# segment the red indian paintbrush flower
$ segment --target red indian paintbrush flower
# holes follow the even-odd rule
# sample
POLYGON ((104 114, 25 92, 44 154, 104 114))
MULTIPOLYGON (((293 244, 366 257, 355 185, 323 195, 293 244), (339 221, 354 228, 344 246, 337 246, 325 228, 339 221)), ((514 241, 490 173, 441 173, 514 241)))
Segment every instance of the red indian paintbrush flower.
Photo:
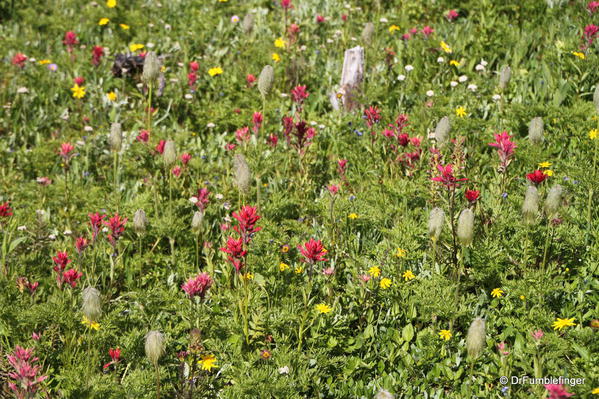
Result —
POLYGON ((82 273, 78 272, 74 269, 69 269, 62 274, 62 283, 64 283, 68 284, 73 288, 75 288, 77 281, 78 280, 82 277, 82 273))
POLYGON ((252 87, 256 81, 258 79, 252 74, 247 74, 246 77, 246 83, 248 87, 252 87))
POLYGON ((65 34, 63 42, 64 45, 67 46, 67 50, 70 54, 73 50, 73 47, 79 43, 76 33, 72 31, 67 31, 65 34))
POLYGON ((86 238, 82 237, 78 237, 76 240, 75 244, 77 251, 80 257, 83 252, 88 246, 89 245, 89 241, 86 238))
POLYGON ((494 134, 495 142, 487 144, 498 149, 498 153, 500 160, 500 169, 504 172, 511 161, 512 156, 517 146, 514 142, 511 141, 512 136, 511 136, 505 131, 504 130, 501 134, 494 134))
POLYGON ((180 158, 181 158, 182 163, 185 167, 188 164, 192 157, 189 153, 183 153, 180 158))
POLYGON ((437 168, 441 175, 436 177, 431 178, 431 180, 441 183, 449 190, 454 189, 459 186, 459 182, 468 180, 467 178, 463 178, 459 179, 454 176, 453 172, 453 168, 451 164, 445 166, 437 165, 437 168))
POLYGON ((193 197, 191 197, 195 199, 195 204, 199 209, 199 210, 203 212, 206 208, 209 202, 210 191, 206 188, 202 188, 197 190, 197 195, 193 197))
POLYGON ((101 46, 94 46, 92 50, 92 57, 91 62, 94 66, 98 66, 100 64, 102 56, 104 55, 104 48, 101 46))
POLYGON ((252 129, 254 133, 258 133, 262 125, 263 121, 263 116, 261 112, 254 112, 253 115, 252 119, 253 127, 252 129))
POLYGON ((244 265, 243 262, 243 257, 248 253, 243 248, 243 240, 240 238, 235 240, 233 237, 229 237, 227 241, 226 246, 219 249, 228 254, 228 259, 234 267, 238 273, 244 265))
POLYGON ((5 218, 9 218, 7 217, 13 216, 13 212, 11 206, 10 208, 9 202, 5 202, 1 204, 0 205, 0 217, 5 218))
POLYGON ((95 214, 90 213, 88 216, 90 221, 90 225, 92 229, 92 242, 95 242, 100 229, 103 223, 103 219, 107 216, 105 215, 100 215, 99 213, 95 213, 95 214))
POLYGON ((107 221, 104 221, 104 224, 111 230, 107 236, 107 237, 112 246, 116 246, 116 243, 121 236, 124 232, 125 228, 124 226, 128 219, 126 218, 121 218, 116 212, 115 215, 107 221))
POLYGON ((553 384, 545 384, 544 386, 548 392, 549 394, 549 399, 565 399, 574 395, 574 393, 571 393, 566 390, 563 385, 553 384))
POLYGON ((479 197, 480 193, 480 191, 467 189, 464 194, 466 199, 471 203, 473 203, 477 201, 479 197))
POLYGON ((16 280, 17 287, 22 294, 26 289, 31 293, 29 294, 33 295, 37 289, 39 285, 39 282, 35 282, 31 283, 28 279, 27 277, 18 277, 16 280))
POLYGON ((240 234, 245 244, 249 243, 253 234, 261 230, 261 227, 254 226, 261 217, 256 212, 256 207, 247 206, 243 206, 238 213, 233 212, 232 216, 239 222, 239 225, 234 227, 235 231, 240 234))
POLYGON ((364 118, 366 119, 366 123, 369 128, 372 128, 372 126, 380 121, 381 117, 379 110, 376 106, 370 106, 364 110, 364 118))
POLYGON ((195 296, 200 296, 203 300, 208 290, 212 285, 213 281, 208 273, 201 273, 196 276, 189 279, 181 286, 182 290, 186 292, 189 297, 192 298, 195 296))
POLYGON ((103 366, 103 369, 106 369, 112 365, 116 364, 120 361, 121 353, 121 349, 119 348, 110 348, 109 351, 109 355, 111 359, 111 361, 103 366))
POLYGON ((291 2, 291 0, 281 0, 281 6, 284 10, 288 10, 293 8, 293 6, 291 2))
POLYGON ((449 21, 452 21, 458 18, 459 15, 457 11, 452 9, 447 12, 446 17, 449 21))
POLYGON ((136 140, 140 142, 147 143, 149 140, 149 132, 146 130, 140 130, 140 133, 136 136, 136 140))
POLYGON ((164 150, 164 149, 166 142, 165 140, 160 140, 158 144, 155 148, 156 152, 159 154, 163 154, 164 150))
POLYGON ((33 349, 26 349, 17 345, 13 353, 7 356, 8 361, 14 371, 8 373, 8 377, 12 380, 7 383, 9 387, 14 393, 16 398, 28 398, 35 397, 41 383, 49 377, 45 376, 37 376, 41 368, 37 363, 38 358, 33 356, 33 349))
POLYGON ((306 90, 307 86, 297 85, 291 92, 292 98, 294 102, 301 105, 305 99, 309 98, 309 94, 306 90))
POLYGON ((25 67, 25 62, 27 61, 27 57, 25 54, 21 53, 17 53, 12 57, 11 62, 12 64, 22 69, 23 68, 25 67))
POLYGON ((316 262, 327 261, 324 257, 326 251, 323 246, 321 240, 314 240, 312 237, 310 240, 302 245, 298 245, 297 247, 300 251, 300 252, 304 257, 303 261, 311 264, 315 264, 316 262))
POLYGON ((68 254, 65 250, 64 252, 57 252, 56 256, 52 258, 56 266, 52 269, 58 273, 62 273, 65 269, 68 264, 72 262, 73 261, 68 258, 68 254))
POLYGON ((548 176, 540 170, 535 170, 535 171, 526 175, 526 178, 530 181, 535 184, 539 184, 543 182, 548 176))
POLYGON ((63 158, 64 162, 68 162, 74 155, 73 153, 74 149, 74 146, 70 143, 66 142, 68 143, 62 143, 59 151, 59 155, 63 158))

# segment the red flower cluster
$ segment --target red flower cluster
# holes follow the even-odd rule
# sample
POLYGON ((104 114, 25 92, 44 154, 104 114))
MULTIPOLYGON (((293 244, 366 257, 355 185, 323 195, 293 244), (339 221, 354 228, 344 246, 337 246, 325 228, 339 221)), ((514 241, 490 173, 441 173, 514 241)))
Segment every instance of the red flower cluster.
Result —
POLYGON ((112 360, 108 363, 104 364, 103 369, 106 369, 120 361, 121 353, 121 349, 119 348, 110 348, 109 351, 109 355, 111 359, 112 360))
POLYGON ((5 202, 1 204, 0 205, 0 217, 5 218, 7 218, 13 215, 13 213, 12 209, 9 204, 9 202, 5 202))
POLYGON ((226 246, 219 249, 228 254, 227 258, 231 263, 239 274, 244 265, 244 261, 243 259, 247 253, 247 251, 243 249, 243 238, 236 239, 230 236, 227 241, 226 246))
POLYGON ((546 180, 548 176, 540 170, 535 170, 535 171, 526 175, 526 178, 530 181, 535 184, 539 184, 546 180))
MULTIPOLYGON (((364 110, 364 118, 368 127, 372 129, 372 126, 380 121, 381 117, 379 109, 375 106, 370 106, 364 110)), ((374 134, 374 132, 371 133, 374 134)))
POLYGON ((494 134, 495 142, 487 144, 490 146, 494 147, 498 149, 498 153, 500 160, 500 170, 505 171, 510 162, 515 150, 518 146, 513 142, 511 140, 512 136, 511 136, 504 130, 501 134, 494 134))
POLYGON ((65 270, 68 264, 72 262, 68 257, 67 251, 63 252, 57 252, 56 256, 51 258, 55 264, 53 269, 57 274, 57 282, 58 286, 62 289, 63 284, 66 283, 70 285, 74 288, 78 279, 82 276, 82 273, 78 272, 74 269, 65 270))
POLYGON ((467 178, 463 178, 459 179, 454 176, 453 172, 453 168, 451 164, 445 165, 447 166, 437 165, 437 170, 441 173, 440 176, 433 177, 431 180, 441 183, 449 190, 454 189, 459 186, 459 182, 468 180, 467 178))
POLYGON ((47 376, 38 376, 41 366, 34 364, 38 361, 38 357, 33 357, 33 349, 26 349, 17 345, 13 353, 7 356, 9 363, 14 370, 8 373, 8 377, 14 381, 8 381, 8 386, 14 393, 16 398, 26 398, 35 397, 41 382, 48 378, 47 376))
POLYGON ((307 86, 303 85, 305 86, 297 85, 291 92, 292 98, 294 102, 301 106, 303 103, 303 101, 309 97, 309 93, 305 90, 307 86))
POLYGON ((17 287, 21 293, 26 289, 31 293, 29 294, 33 295, 37 289, 39 285, 39 282, 35 282, 31 283, 26 277, 18 277, 16 281, 17 285, 17 287))
POLYGON ((199 209, 202 213, 205 210, 209 202, 210 191, 206 188, 200 188, 202 189, 198 189, 197 194, 194 198, 196 199, 195 204, 199 209))
POLYGON ((89 241, 85 238, 83 237, 79 237, 76 239, 75 246, 77 251, 80 257, 83 252, 89 245, 89 241))
POLYGON ((225 247, 219 249, 228 254, 227 259, 234 267, 238 273, 244 266, 244 258, 247 254, 247 250, 245 248, 250 242, 254 234, 262 229, 261 227, 256 227, 256 223, 261 217, 256 212, 256 208, 249 206, 243 206, 239 212, 235 212, 231 215, 238 221, 238 225, 233 228, 235 232, 240 235, 239 240, 229 236, 225 247))
POLYGON ((474 190, 466 189, 465 194, 464 192, 465 197, 471 204, 475 203, 478 199, 480 195, 480 191, 476 190, 474 190))
POLYGON ((212 285, 213 281, 208 273, 201 273, 196 276, 191 278, 185 283, 181 285, 182 290, 186 292, 189 296, 191 298, 198 296, 203 299, 208 290, 212 285))
POLYGON ((66 142, 68 143, 62 143, 59 151, 59 155, 62 157, 64 162, 68 164, 69 160, 74 156, 73 150, 74 152, 74 146, 70 143, 66 142))
POLYGON ((23 68, 25 67, 25 62, 27 61, 27 57, 25 54, 21 53, 17 53, 12 57, 11 62, 12 64, 22 69, 23 68))
POLYGON ((79 44, 76 33, 72 31, 67 31, 65 34, 63 42, 64 45, 67 46, 67 50, 70 54, 73 50, 73 47, 78 44, 79 44))
POLYGON ((303 261, 308 263, 312 265, 317 262, 328 261, 323 256, 327 253, 322 244, 321 240, 314 240, 312 237, 310 240, 302 245, 298 245, 297 247, 300 251, 300 252, 304 257, 303 261))
POLYGON ((285 115, 282 119, 283 129, 283 133, 286 139, 287 145, 295 147, 298 153, 303 154, 303 153, 311 143, 316 133, 315 129, 308 126, 306 122, 302 120, 295 122, 293 118, 285 115), (293 143, 291 139, 295 139, 293 143))
POLYGON ((107 236, 107 238, 113 247, 115 247, 118 240, 124 232, 125 228, 124 226, 128 219, 126 218, 121 218, 116 212, 115 215, 107 221, 104 221, 104 223, 110 230, 107 236))
POLYGON ((94 46, 92 49, 92 57, 91 62, 94 66, 98 66, 100 64, 102 56, 104 56, 104 48, 101 46, 94 46))
POLYGON ((100 229, 103 224, 103 219, 107 216, 105 215, 100 215, 99 213, 95 213, 95 214, 90 213, 88 216, 90 220, 90 225, 92 229, 92 242, 95 242, 97 238, 100 229))

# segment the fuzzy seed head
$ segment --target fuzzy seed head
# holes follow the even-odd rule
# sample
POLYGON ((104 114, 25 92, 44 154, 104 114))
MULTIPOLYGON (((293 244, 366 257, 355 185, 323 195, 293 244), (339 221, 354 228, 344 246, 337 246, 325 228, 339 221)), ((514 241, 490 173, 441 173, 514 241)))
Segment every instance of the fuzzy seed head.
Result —
POLYGON ((145 233, 148 222, 146 215, 143 209, 138 209, 135 214, 134 216, 133 223, 133 227, 136 233, 141 235, 141 234, 145 233))
POLYGON ((191 225, 192 232, 196 234, 200 232, 201 230, 203 220, 204 216, 203 212, 197 210, 194 214, 191 225))
POLYGON ((376 395, 375 394, 375 399, 394 399, 395 397, 393 394, 388 391, 384 389, 380 389, 376 395))
POLYGON ((511 78, 511 68, 508 66, 504 66, 501 71, 500 73, 499 80, 499 89, 504 90, 507 86, 508 85, 511 78))
POLYGON ((86 318, 92 322, 96 322, 100 318, 101 314, 101 303, 100 292, 96 288, 92 287, 86 287, 82 292, 82 311, 86 318))
POLYGON ((247 13, 244 18, 241 25, 242 29, 245 34, 248 34, 252 32, 254 25, 254 15, 250 13, 247 13))
POLYGON ((435 139, 438 144, 443 144, 447 141, 449 133, 451 129, 451 124, 448 116, 444 116, 438 123, 435 129, 435 139))
POLYGON ((160 332, 154 330, 147 333, 145 337, 145 349, 146 355, 153 365, 156 366, 160 357, 162 356, 165 350, 164 340, 165 341, 164 335, 160 332))
POLYGON ((441 208, 435 207, 430 211, 428 226, 429 236, 432 240, 437 241, 442 231, 445 219, 445 213, 441 208))
POLYGON ((235 183, 239 191, 244 194, 247 194, 250 184, 251 176, 251 172, 249 167, 245 158, 242 154, 236 154, 234 158, 235 179, 235 183))
POLYGON ((266 65, 262 70, 259 76, 258 81, 258 88, 262 96, 265 97, 269 94, 273 86, 274 80, 274 68, 270 65, 266 65))
POLYGON ((109 142, 111 150, 115 152, 119 152, 121 150, 122 146, 122 127, 120 123, 112 123, 109 138, 109 142))
POLYGON ((593 102, 596 109, 597 113, 599 113, 599 81, 596 85, 596 86, 593 97, 593 102))
POLYGON ((158 77, 160 73, 160 62, 155 52, 150 51, 146 55, 144 59, 143 71, 142 76, 142 81, 146 84, 150 84, 155 82, 158 77))
POLYGON ((370 44, 372 40, 375 30, 374 24, 371 22, 367 22, 364 27, 361 36, 362 39, 365 44, 370 44))
POLYGON ((544 138, 544 123, 542 117, 535 117, 530 121, 529 128, 528 133, 529 131, 528 137, 532 144, 539 144, 543 142, 544 138))
POLYGON ((163 160, 166 166, 169 167, 175 163, 177 158, 175 141, 169 140, 165 143, 163 154, 163 160))
POLYGON ((463 246, 467 246, 471 244, 473 240, 474 226, 474 220, 475 214, 468 208, 462 211, 459 216, 458 221, 457 231, 457 235, 460 241, 463 246))
POLYGON ((537 188, 531 185, 527 189, 524 200, 522 208, 522 213, 524 220, 526 224, 534 224, 538 213, 539 201, 539 196, 537 188))
POLYGON ((479 357, 483 350, 485 345, 486 334, 485 329, 485 322, 482 318, 478 317, 473 321, 468 330, 466 341, 466 346, 469 358, 475 359, 479 357))
POLYGON ((554 215, 558 210, 561 205, 563 192, 563 189, 561 185, 557 184, 551 188, 547 196, 544 207, 545 213, 548 217, 554 215))

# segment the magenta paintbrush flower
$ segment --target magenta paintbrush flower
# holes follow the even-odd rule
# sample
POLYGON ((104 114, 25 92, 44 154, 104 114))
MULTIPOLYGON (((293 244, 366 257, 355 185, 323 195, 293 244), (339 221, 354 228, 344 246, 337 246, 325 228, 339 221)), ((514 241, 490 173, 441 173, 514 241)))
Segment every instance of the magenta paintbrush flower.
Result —
POLYGON ((225 247, 219 249, 229 255, 227 258, 231 263, 234 267, 238 273, 244 267, 243 259, 247 252, 247 251, 243 249, 243 242, 242 238, 236 239, 232 237, 229 237, 225 247))
POLYGON ((510 162, 515 150, 518 146, 513 142, 511 140, 512 136, 511 136, 504 130, 501 134, 494 134, 495 142, 487 144, 490 146, 494 147, 498 149, 498 153, 500 160, 500 170, 505 171, 510 162))
POLYGON ((104 223, 110 230, 109 235, 108 233, 107 238, 113 247, 117 245, 115 244, 124 232, 125 228, 124 226, 128 219, 126 218, 121 218, 116 212, 115 215, 107 221, 104 221, 104 223))
POLYGON ((198 189, 196 196, 192 197, 195 201, 195 205, 203 212, 206 208, 209 202, 210 191, 206 188, 200 188, 202 189, 198 189))
POLYGON ((233 212, 232 216, 237 220, 239 224, 233 228, 237 233, 239 233, 245 244, 249 243, 253 234, 261 230, 263 228, 255 226, 257 222, 261 217, 256 211, 256 207, 247 206, 243 206, 239 212, 233 212))
POLYGON ((92 229, 92 242, 96 242, 97 236, 103 223, 103 219, 107 216, 105 215, 100 215, 99 213, 95 213, 95 214, 90 213, 88 215, 90 222, 89 222, 92 229))
POLYGON ((66 142, 68 143, 62 143, 59 152, 59 154, 63 159, 66 164, 73 156, 74 146, 70 143, 66 142))
POLYGON ((328 261, 324 257, 327 252, 324 248, 322 244, 321 240, 314 240, 312 237, 310 240, 302 245, 298 245, 297 247, 300 251, 300 252, 304 257, 303 261, 311 264, 315 264, 317 262, 328 261))
POLYGON ((191 278, 185 283, 181 286, 182 290, 186 292, 189 296, 191 298, 198 296, 203 299, 208 290, 212 285, 213 281, 208 273, 201 273, 196 276, 191 278))
POLYGON ((372 128, 372 126, 380 121, 381 117, 379 110, 376 106, 370 106, 364 110, 364 118, 366 119, 366 123, 369 128, 372 128))
POLYGON ((11 206, 10 208, 9 202, 5 202, 1 204, 0 205, 0 217, 5 218, 9 218, 7 217, 13 216, 13 212, 11 206))
POLYGON ((8 373, 8 377, 13 381, 8 381, 8 386, 14 393, 16 398, 32 398, 38 390, 39 386, 48 376, 37 376, 40 370, 40 366, 35 364, 39 359, 33 356, 33 349, 26 349, 17 345, 13 353, 7 356, 8 361, 14 371, 8 373))
POLYGON ((437 165, 437 170, 441 173, 440 176, 434 177, 430 180, 438 182, 442 184, 449 190, 454 189, 459 186, 459 182, 468 180, 467 178, 463 178, 459 179, 454 176, 453 172, 453 168, 451 164, 445 165, 447 166, 437 165))
POLYGON ((292 98, 294 102, 301 105, 305 99, 309 98, 309 92, 306 91, 307 86, 297 85, 291 92, 292 98))
POLYGON ((78 280, 82 277, 82 273, 74 269, 70 269, 68 270, 62 274, 62 280, 60 284, 64 283, 69 284, 74 289, 76 285, 78 280))
POLYGON ((548 392, 549 394, 549 399, 564 399, 570 397, 574 395, 573 393, 569 393, 563 385, 553 384, 545 384, 544 386, 548 392))

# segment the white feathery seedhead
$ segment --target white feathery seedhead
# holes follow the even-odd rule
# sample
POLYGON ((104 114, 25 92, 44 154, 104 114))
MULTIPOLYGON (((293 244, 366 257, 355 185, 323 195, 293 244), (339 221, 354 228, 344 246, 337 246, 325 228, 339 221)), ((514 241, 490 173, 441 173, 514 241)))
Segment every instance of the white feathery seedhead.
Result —
POLYGON ((100 318, 101 314, 101 303, 100 292, 96 288, 92 287, 86 287, 82 292, 82 311, 86 318, 92 322, 96 322, 100 318))
POLYGON ((545 208, 545 212, 548 217, 554 215, 558 210, 561 205, 562 199, 563 189, 561 185, 557 184, 551 188, 547 196, 544 207, 545 208))
POLYGON ((466 340, 466 346, 469 358, 475 359, 479 357, 483 350, 485 345, 486 335, 485 326, 485 322, 482 318, 478 317, 471 324, 468 330, 466 340))
POLYGON ((394 399, 395 397, 393 394, 388 391, 384 389, 380 389, 377 394, 376 394, 374 399, 394 399))
POLYGON ((538 212, 539 196, 537 188, 531 185, 527 189, 522 207, 522 213, 525 223, 529 224, 533 224, 536 220, 538 212))
POLYGON ((175 141, 169 140, 165 143, 163 154, 163 160, 166 166, 168 167, 175 163, 177 158, 175 141))
POLYGON ((274 68, 270 65, 266 65, 262 70, 259 76, 258 81, 258 88, 262 96, 265 97, 269 94, 273 86, 274 80, 274 68))
POLYGON ((122 127, 120 123, 111 123, 111 128, 109 137, 109 141, 110 147, 112 151, 118 152, 121 150, 122 146, 122 127))
POLYGON ((148 84, 152 83, 158 79, 160 72, 160 62, 155 52, 151 51, 146 54, 144 58, 144 63, 143 67, 142 80, 144 83, 148 84))
POLYGON ((511 68, 508 66, 504 66, 501 71, 500 73, 499 80, 499 87, 502 91, 506 88, 510 81, 511 77, 511 68))
POLYGON ((474 226, 474 220, 475 216, 473 212, 468 208, 462 211, 459 216, 458 221, 457 231, 457 235, 460 241, 463 246, 467 246, 471 244, 473 240, 474 226))
POLYGON ((593 102, 597 112, 599 113, 599 82, 598 82, 594 91, 593 100, 593 102))
POLYGON ((451 129, 451 125, 450 120, 448 116, 444 116, 438 123, 435 129, 434 136, 437 143, 442 144, 446 142, 448 138, 449 133, 451 129))
POLYGON ((200 232, 201 229, 204 216, 203 212, 199 211, 196 211, 193 216, 192 222, 191 225, 192 232, 196 233, 196 234, 200 232))
POLYGON ((147 225, 148 221, 145 213, 143 209, 138 209, 134 215, 133 223, 133 227, 136 233, 139 234, 143 234, 146 230, 147 225))
POLYGON ((428 226, 429 236, 432 240, 437 241, 442 231, 445 220, 445 214, 443 210, 439 207, 435 207, 430 211, 428 226))
POLYGON ((544 138, 544 123, 542 117, 535 117, 530 121, 529 128, 528 133, 529 131, 528 137, 530 141, 534 144, 539 144, 543 142, 544 138))
POLYGON ((237 187, 240 192, 246 194, 249 189, 251 177, 251 172, 249 167, 245 158, 242 154, 236 154, 234 158, 235 178, 235 182, 237 187))
POLYGON ((366 44, 370 44, 372 40, 375 30, 374 24, 371 22, 367 22, 365 25, 361 34, 362 41, 366 44))
POLYGON ((163 334, 161 332, 154 330, 147 332, 145 339, 145 349, 146 355, 151 362, 156 366, 158 361, 165 351, 165 347, 164 343, 165 339, 163 334))

